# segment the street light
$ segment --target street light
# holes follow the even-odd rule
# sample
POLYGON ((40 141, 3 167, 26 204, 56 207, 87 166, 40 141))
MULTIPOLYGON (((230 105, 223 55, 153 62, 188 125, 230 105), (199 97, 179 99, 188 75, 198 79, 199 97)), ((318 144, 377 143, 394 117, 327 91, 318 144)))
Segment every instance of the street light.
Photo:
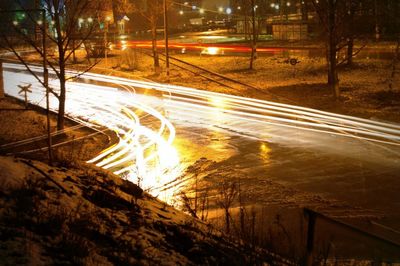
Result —
POLYGON ((199 11, 200 14, 204 14, 205 10, 202 8, 200 8, 199 11))
POLYGON ((226 10, 226 14, 230 15, 232 13, 232 9, 228 7, 226 10))
POLYGON ((78 24, 79 28, 82 28, 82 23, 83 25, 84 19, 83 18, 79 18, 78 20, 78 24))

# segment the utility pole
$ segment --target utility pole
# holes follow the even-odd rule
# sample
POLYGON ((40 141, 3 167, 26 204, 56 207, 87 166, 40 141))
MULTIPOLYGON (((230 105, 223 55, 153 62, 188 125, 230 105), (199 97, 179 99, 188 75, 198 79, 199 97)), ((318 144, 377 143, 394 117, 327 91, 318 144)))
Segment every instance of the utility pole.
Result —
POLYGON ((256 21, 255 8, 256 10, 255 4, 255 0, 251 0, 251 6, 252 24, 252 36, 251 41, 252 39, 251 47, 252 45, 251 54, 250 65, 249 69, 252 70, 253 68, 254 61, 256 57, 256 50, 257 40, 256 25, 256 21))
POLYGON ((42 27, 42 38, 43 60, 43 82, 45 87, 46 93, 46 113, 47 127, 48 149, 48 153, 49 165, 52 165, 53 161, 52 146, 51 132, 50 113, 49 90, 50 90, 48 82, 48 78, 47 57, 46 34, 46 12, 43 8, 42 13, 42 22, 43 20, 42 27))
POLYGON ((169 60, 169 55, 168 38, 168 15, 167 0, 165 0, 163 1, 164 7, 164 29, 165 47, 166 65, 166 73, 169 78, 169 67, 170 69, 169 60))

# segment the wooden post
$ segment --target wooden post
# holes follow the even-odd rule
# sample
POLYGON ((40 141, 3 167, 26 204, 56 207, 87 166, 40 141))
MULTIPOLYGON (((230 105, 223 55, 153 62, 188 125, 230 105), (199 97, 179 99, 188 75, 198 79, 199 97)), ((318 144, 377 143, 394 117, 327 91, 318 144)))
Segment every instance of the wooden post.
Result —
POLYGON ((306 251, 306 258, 305 265, 308 266, 312 266, 313 264, 313 255, 314 241, 315 231, 316 217, 316 213, 311 210, 307 209, 304 209, 305 216, 308 218, 307 238, 306 251))
POLYGON ((0 59, 0 99, 3 99, 5 97, 4 90, 3 74, 3 63, 0 59))
POLYGON ((27 111, 28 107, 28 90, 25 90, 24 93, 25 108, 27 111))

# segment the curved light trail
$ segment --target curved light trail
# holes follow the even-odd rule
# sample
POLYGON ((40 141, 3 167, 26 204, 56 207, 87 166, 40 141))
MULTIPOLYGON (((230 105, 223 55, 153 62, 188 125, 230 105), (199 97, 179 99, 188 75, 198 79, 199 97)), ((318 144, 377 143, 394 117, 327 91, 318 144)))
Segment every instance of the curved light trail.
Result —
MULTIPOLYGON (((129 179, 147 189, 161 187, 180 175, 182 168, 179 162, 179 155, 173 144, 176 133, 173 124, 191 127, 215 127, 225 129, 228 134, 236 134, 264 141, 279 143, 285 145, 304 145, 311 147, 323 148, 325 152, 335 151, 340 146, 347 146, 340 152, 350 152, 357 147, 371 146, 376 151, 383 151, 398 162, 400 157, 400 125, 396 124, 369 120, 355 117, 330 113, 303 107, 206 91, 197 90, 192 88, 134 80, 91 73, 81 75, 79 82, 68 82, 67 103, 67 114, 86 123, 103 126, 114 130, 119 138, 119 142, 88 161, 129 179)), ((16 87, 21 79, 33 84, 33 93, 29 97, 33 103, 44 105, 43 88, 23 71, 24 67, 17 64, 4 64, 7 93, 18 97, 16 87)), ((55 88, 59 85, 54 79, 50 85, 55 88)), ((57 109, 56 102, 53 98, 51 108, 57 109)), ((35 71, 41 72, 41 68, 34 67, 35 71)), ((156 194, 160 191, 152 191, 156 194)))
MULTIPOLYGON (((69 82, 67 88, 67 114, 83 122, 93 125, 104 126, 114 131, 119 138, 119 142, 89 161, 102 168, 107 169, 133 182, 138 183, 145 189, 150 189, 156 184, 160 184, 160 178, 166 181, 179 175, 179 160, 178 155, 172 144, 175 137, 175 130, 172 124, 163 116, 162 112, 157 110, 157 104, 153 107, 145 104, 146 97, 134 93, 134 91, 125 89, 121 91, 115 88, 104 86, 87 84, 78 82, 69 82)), ((43 87, 29 75, 24 73, 6 73, 7 93, 13 96, 20 97, 14 87, 22 80, 32 84, 32 92, 29 96, 31 102, 44 106, 43 87)), ((57 101, 52 97, 51 108, 57 110, 57 101)), ((58 88, 57 79, 50 82, 51 88, 58 88)), ((19 65, 6 65, 5 67, 13 66, 15 70, 22 70, 19 65)))

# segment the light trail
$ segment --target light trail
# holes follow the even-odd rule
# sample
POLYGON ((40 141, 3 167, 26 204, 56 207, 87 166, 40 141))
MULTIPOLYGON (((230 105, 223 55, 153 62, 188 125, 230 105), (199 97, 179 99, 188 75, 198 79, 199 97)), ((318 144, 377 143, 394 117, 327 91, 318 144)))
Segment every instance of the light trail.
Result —
MULTIPOLYGON (((219 54, 223 54, 227 52, 238 53, 251 53, 251 47, 244 45, 225 44, 211 43, 203 42, 205 43, 189 43, 169 41, 168 45, 169 49, 172 49, 184 51, 198 51, 203 53, 213 55, 219 54)), ((124 50, 128 48, 138 48, 151 49, 152 45, 151 41, 122 41, 114 47, 117 49, 124 50)), ((277 47, 257 47, 257 53, 263 53, 276 54, 288 49, 281 48, 277 47)), ((166 46, 162 43, 158 43, 157 46, 160 50, 166 46)), ((210 38, 203 37, 198 39, 202 41, 210 38)))
MULTIPOLYGON (((67 105, 67 112, 70 116, 95 125, 100 125, 114 130, 120 139, 119 143, 107 149, 89 162, 110 170, 140 185, 146 189, 161 187, 177 177, 182 171, 179 161, 179 155, 173 144, 176 133, 173 124, 189 127, 200 127, 209 128, 213 126, 227 130, 226 134, 239 134, 250 138, 287 145, 306 145, 310 147, 323 147, 326 153, 338 148, 335 142, 345 143, 346 148, 340 150, 350 153, 357 145, 362 148, 369 145, 374 151, 382 150, 388 152, 398 160, 400 155, 400 125, 325 112, 308 108, 200 90, 179 86, 134 80, 91 73, 81 75, 80 82, 68 82, 67 105), (106 85, 93 85, 89 83, 104 84, 106 85)), ((18 97, 15 89, 21 79, 16 76, 22 74, 25 80, 30 75, 14 72, 24 70, 23 66, 16 64, 4 64, 7 93, 18 97)), ((34 97, 30 96, 32 102, 43 106, 43 89, 31 77, 34 97)), ((57 109, 56 102, 53 98, 51 109, 57 109)), ((57 88, 57 83, 54 79, 50 85, 57 88)), ((40 74, 42 68, 32 68, 40 74)), ((70 70, 71 75, 77 74, 70 70)), ((156 195, 160 191, 153 191, 156 195)))
MULTIPOLYGON (((400 125, 389 123, 376 121, 321 111, 303 107, 229 95, 212 92, 198 90, 185 87, 147 82, 130 80, 116 77, 109 78, 98 74, 86 74, 85 78, 97 81, 110 82, 117 84, 126 85, 149 90, 156 90, 168 93, 165 97, 165 108, 170 114, 175 113, 179 116, 184 113, 179 120, 190 120, 190 116, 199 114, 198 109, 207 108, 211 116, 217 112, 221 112, 225 114, 230 114, 234 117, 229 122, 236 121, 241 119, 245 120, 249 117, 256 117, 258 122, 262 123, 268 121, 277 126, 284 127, 291 127, 311 131, 315 130, 321 133, 345 135, 344 136, 357 139, 363 139, 373 142, 383 142, 391 145, 400 146, 400 125), (215 99, 224 105, 220 106, 215 105, 215 99), (186 112, 183 113, 179 111, 180 108, 186 112), (270 121, 277 121, 275 124, 270 121)), ((252 134, 251 129, 239 128, 231 128, 247 134, 252 134)), ((218 123, 225 124, 227 121, 220 121, 218 123)))
MULTIPOLYGON (((175 178, 180 172, 178 155, 172 144, 175 137, 175 128, 157 109, 142 103, 149 100, 144 96, 135 94, 132 89, 121 91, 111 87, 87 84, 78 82, 69 82, 67 86, 67 114, 93 125, 104 126, 115 131, 120 139, 118 143, 104 151, 89 162, 114 172, 126 178, 135 183, 139 183, 143 189, 150 189, 159 183, 161 177, 163 182, 168 182, 168 178, 175 178), (136 113, 145 113, 142 117, 136 113), (147 120, 152 120, 149 124, 147 120)), ((6 73, 6 79, 7 93, 16 97, 20 97, 15 89, 21 79, 32 84, 32 92, 29 96, 31 102, 43 106, 45 103, 43 97, 44 90, 33 78, 24 73, 6 73)), ((51 109, 57 109, 57 101, 52 97, 51 102, 51 109)), ((56 90, 58 85, 56 80, 52 80, 49 85, 56 90)), ((155 195, 159 191, 152 191, 155 195)))

